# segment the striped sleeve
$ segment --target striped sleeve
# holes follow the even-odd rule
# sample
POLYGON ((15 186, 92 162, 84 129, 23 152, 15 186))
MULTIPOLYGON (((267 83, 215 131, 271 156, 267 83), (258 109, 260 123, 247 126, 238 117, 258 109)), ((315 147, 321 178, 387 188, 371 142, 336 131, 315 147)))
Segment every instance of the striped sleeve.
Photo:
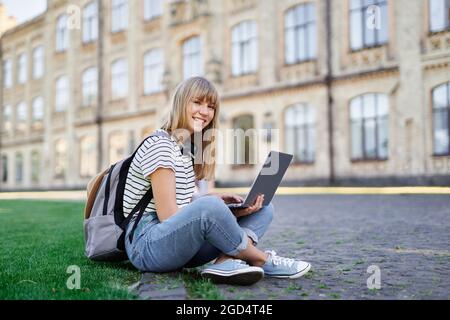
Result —
POLYGON ((161 168, 167 168, 172 169, 176 174, 176 156, 175 151, 173 147, 173 143, 169 139, 165 138, 160 138, 155 141, 149 140, 145 141, 143 145, 138 152, 140 160, 139 163, 144 177, 147 177, 153 173, 156 169, 161 168))

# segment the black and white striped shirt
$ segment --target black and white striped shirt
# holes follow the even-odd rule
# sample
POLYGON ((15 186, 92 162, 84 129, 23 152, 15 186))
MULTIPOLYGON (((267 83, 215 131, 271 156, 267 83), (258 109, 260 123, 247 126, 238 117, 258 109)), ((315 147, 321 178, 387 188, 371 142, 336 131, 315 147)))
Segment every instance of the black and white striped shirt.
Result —
MULTIPOLYGON (((182 155, 182 150, 173 137, 157 136, 153 136, 147 138, 137 152, 130 166, 126 181, 123 201, 124 211, 124 215, 127 216, 151 186, 151 181, 146 178, 158 168, 169 168, 174 171, 176 178, 176 201, 179 208, 180 208, 190 203, 193 194, 195 190, 195 174, 193 169, 191 156, 186 155, 182 155)), ((153 198, 146 209, 144 214, 156 211, 154 200, 153 198)), ((156 130, 161 132, 161 129, 156 130)))

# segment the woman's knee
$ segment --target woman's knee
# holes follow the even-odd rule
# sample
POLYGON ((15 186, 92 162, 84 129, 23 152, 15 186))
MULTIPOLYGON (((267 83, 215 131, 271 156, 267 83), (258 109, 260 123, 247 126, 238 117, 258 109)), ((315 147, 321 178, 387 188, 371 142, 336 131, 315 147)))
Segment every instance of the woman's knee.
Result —
POLYGON ((230 209, 226 206, 223 200, 216 196, 205 196, 195 200, 196 212, 198 214, 202 217, 215 218, 219 218, 232 216, 230 209))

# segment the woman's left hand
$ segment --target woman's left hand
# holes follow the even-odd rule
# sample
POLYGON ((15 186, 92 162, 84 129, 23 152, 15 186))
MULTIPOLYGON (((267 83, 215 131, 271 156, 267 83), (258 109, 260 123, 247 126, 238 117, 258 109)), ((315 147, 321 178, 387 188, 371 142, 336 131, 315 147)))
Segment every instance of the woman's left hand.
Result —
POLYGON ((244 200, 241 196, 233 194, 216 194, 217 196, 223 200, 226 204, 233 203, 240 203, 244 201, 244 200))

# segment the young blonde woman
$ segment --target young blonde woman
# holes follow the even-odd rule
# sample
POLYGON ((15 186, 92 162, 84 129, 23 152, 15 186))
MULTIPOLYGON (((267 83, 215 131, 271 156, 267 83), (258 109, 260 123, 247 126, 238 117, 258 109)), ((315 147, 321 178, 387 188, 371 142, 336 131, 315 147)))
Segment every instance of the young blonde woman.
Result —
POLYGON ((282 278, 297 278, 309 271, 310 264, 302 261, 280 257, 273 251, 264 252, 256 248, 256 244, 266 231, 272 219, 274 211, 272 204, 262 207, 264 196, 259 196, 251 207, 231 211, 225 203, 244 201, 239 195, 205 195, 191 202, 195 187, 195 181, 202 179, 213 179, 215 165, 213 155, 216 141, 202 141, 202 146, 195 146, 185 142, 194 141, 194 135, 203 134, 208 130, 217 128, 220 104, 218 94, 212 83, 201 77, 193 77, 182 82, 177 88, 173 98, 173 105, 167 120, 156 136, 147 138, 138 151, 132 162, 127 178, 124 199, 124 212, 128 214, 151 186, 154 197, 148 206, 143 217, 134 231, 132 243, 128 239, 134 223, 133 218, 127 230, 126 250, 132 264, 141 271, 164 272, 201 266, 215 259, 214 263, 203 269, 201 274, 217 283, 249 285, 261 279, 264 275, 282 278), (201 150, 200 160, 197 153, 194 164, 189 151, 201 150))

